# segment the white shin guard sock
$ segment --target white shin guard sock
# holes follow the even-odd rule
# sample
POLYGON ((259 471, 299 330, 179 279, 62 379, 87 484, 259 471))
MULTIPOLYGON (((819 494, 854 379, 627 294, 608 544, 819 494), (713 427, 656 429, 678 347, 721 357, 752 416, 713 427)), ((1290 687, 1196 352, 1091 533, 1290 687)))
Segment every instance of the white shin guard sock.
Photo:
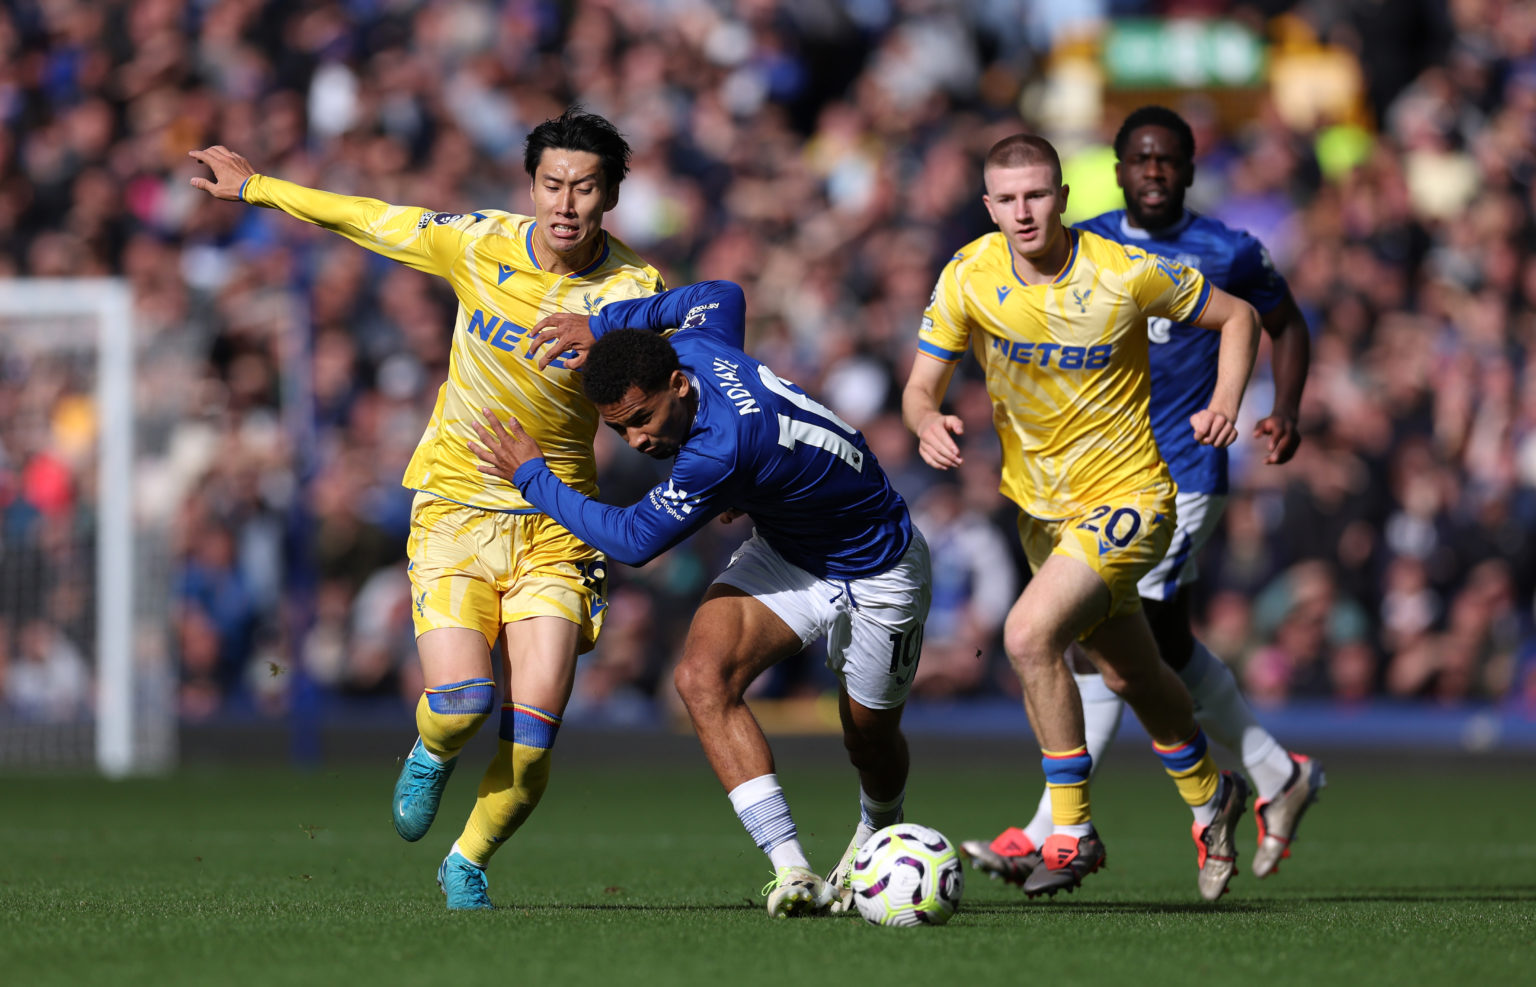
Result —
POLYGON ((785 796, 773 773, 748 780, 730 791, 728 797, 740 820, 757 845, 768 855, 775 870, 788 866, 809 867, 809 862, 799 841, 796 828, 785 796))
POLYGON ((1271 799, 1284 788, 1291 775, 1292 762, 1287 751, 1258 722, 1240 691, 1231 669, 1197 640, 1190 660, 1179 673, 1194 699, 1196 719, 1209 737, 1233 752, 1239 753, 1260 799, 1271 799))

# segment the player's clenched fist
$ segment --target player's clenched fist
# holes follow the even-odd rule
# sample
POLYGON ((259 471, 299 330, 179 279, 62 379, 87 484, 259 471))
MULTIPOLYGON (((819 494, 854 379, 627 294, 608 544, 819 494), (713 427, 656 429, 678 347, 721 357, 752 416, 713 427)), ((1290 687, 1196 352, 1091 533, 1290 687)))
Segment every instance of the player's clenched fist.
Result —
POLYGON ((496 415, 487 409, 481 409, 487 424, 471 423, 484 446, 469 441, 468 446, 484 463, 476 466, 479 472, 512 482, 516 470, 525 463, 543 457, 542 451, 535 441, 529 437, 515 418, 510 419, 504 428, 496 415))
POLYGON ((1190 419, 1195 439, 1202 444, 1221 448, 1229 445, 1237 438, 1237 430, 1233 421, 1223 413, 1207 408, 1195 413, 1190 419))
POLYGON ((959 466, 964 462, 959 448, 952 435, 964 434, 964 425, 959 416, 936 414, 928 417, 917 430, 920 457, 929 465, 937 469, 945 470, 959 466))
POLYGON ((208 166, 215 176, 213 181, 200 177, 192 177, 191 184, 195 187, 208 192, 217 198, 234 201, 240 200, 240 192, 246 180, 256 173, 247 159, 221 145, 214 145, 205 149, 189 151, 189 156, 208 166))

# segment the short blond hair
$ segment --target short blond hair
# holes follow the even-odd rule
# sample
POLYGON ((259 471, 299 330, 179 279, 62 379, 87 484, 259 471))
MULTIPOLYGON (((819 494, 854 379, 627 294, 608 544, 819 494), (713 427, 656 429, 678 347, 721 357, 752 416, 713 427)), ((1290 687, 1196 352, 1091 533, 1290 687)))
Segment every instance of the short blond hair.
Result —
POLYGON ((1044 164, 1050 166, 1055 184, 1060 187, 1062 180, 1062 169, 1059 156, 1053 145, 1045 139, 1034 134, 1020 133, 1006 137, 994 144, 988 152, 984 161, 984 171, 994 168, 1010 168, 1044 164))

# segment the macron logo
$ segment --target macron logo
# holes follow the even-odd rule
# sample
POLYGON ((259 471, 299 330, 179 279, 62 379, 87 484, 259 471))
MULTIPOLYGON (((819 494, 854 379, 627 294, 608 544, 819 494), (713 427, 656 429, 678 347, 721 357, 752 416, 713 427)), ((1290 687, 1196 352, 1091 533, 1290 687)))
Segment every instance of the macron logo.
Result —
POLYGON ((1005 286, 1000 286, 996 288, 998 304, 1000 305, 1004 303, 1012 288, 1005 286))
POLYGON ((498 285, 502 284, 511 276, 516 273, 514 268, 506 264, 500 264, 497 279, 498 285))

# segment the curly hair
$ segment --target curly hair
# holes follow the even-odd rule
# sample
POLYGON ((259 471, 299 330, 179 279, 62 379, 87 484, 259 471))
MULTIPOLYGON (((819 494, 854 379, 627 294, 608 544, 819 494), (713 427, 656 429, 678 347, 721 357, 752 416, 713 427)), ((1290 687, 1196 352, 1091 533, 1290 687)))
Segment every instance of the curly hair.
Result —
POLYGON ((602 116, 588 112, 578 105, 573 105, 556 118, 546 120, 531 131, 525 142, 525 170, 534 179, 545 149, 561 149, 594 153, 601 161, 605 185, 608 190, 616 189, 628 173, 631 154, 630 146, 614 125, 602 116))
POLYGON ((632 384, 649 396, 668 386, 673 372, 681 369, 678 356, 668 340, 649 330, 623 329, 606 333, 591 346, 583 369, 582 385, 587 398, 597 405, 612 404, 622 399, 632 384))
POLYGON ((1159 105, 1147 105, 1137 109, 1127 116, 1116 134, 1113 144, 1117 159, 1123 159, 1131 134, 1143 126, 1157 126, 1171 131, 1177 138, 1185 158, 1192 161, 1195 154, 1195 139, 1190 125, 1175 111, 1159 105))

